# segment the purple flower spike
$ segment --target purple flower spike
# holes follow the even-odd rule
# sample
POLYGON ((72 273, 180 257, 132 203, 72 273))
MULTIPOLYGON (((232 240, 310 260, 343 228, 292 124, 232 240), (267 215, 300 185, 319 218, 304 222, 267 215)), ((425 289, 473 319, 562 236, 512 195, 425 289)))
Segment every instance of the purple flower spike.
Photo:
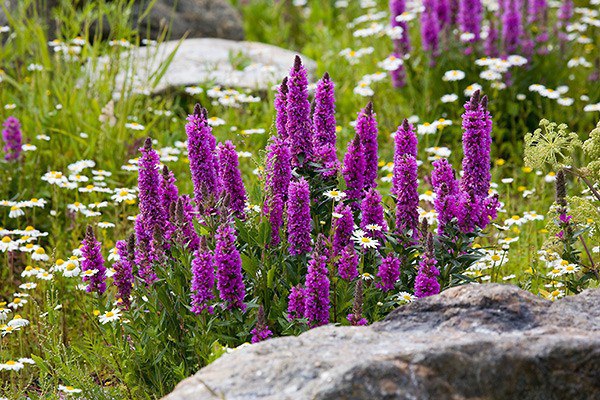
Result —
POLYGON ((421 27, 422 45, 424 50, 430 53, 432 60, 436 58, 438 54, 439 40, 439 33, 440 29, 435 0, 424 0, 423 2, 424 10, 421 16, 421 27))
POLYGON ((415 279, 414 290, 415 297, 421 298, 434 295, 440 293, 440 285, 437 279, 440 273, 436 266, 437 262, 434 257, 433 244, 433 237, 430 232, 427 239, 427 250, 423 255, 419 263, 419 269, 418 274, 415 279))
POLYGON ((303 177, 297 181, 291 182, 289 186, 287 206, 288 220, 288 239, 289 245, 288 250, 291 255, 298 255, 307 253, 312 249, 311 240, 311 225, 310 202, 310 192, 308 183, 303 177))
POLYGON ((117 294, 124 308, 128 308, 130 304, 130 296, 134 280, 133 271, 133 266, 135 242, 135 238, 132 234, 127 241, 121 240, 116 242, 117 253, 119 258, 113 265, 115 272, 113 279, 114 284, 117 288, 117 294))
POLYGON ((308 270, 306 280, 305 316, 308 320, 310 328, 325 325, 329 322, 330 294, 330 284, 328 274, 329 272, 327 266, 328 257, 322 243, 324 239, 322 236, 318 240, 318 245, 313 254, 308 266, 308 270))
POLYGON ((465 112, 462 116, 463 122, 462 126, 464 130, 463 137, 463 148, 464 156, 462 165, 464 173, 460 183, 463 190, 476 196, 486 198, 489 192, 491 177, 490 151, 492 140, 491 136, 492 126, 491 116, 486 107, 488 102, 485 97, 479 101, 480 92, 476 91, 470 100, 465 104, 465 112))
POLYGON ((333 220, 333 227, 334 231, 333 242, 333 250, 336 254, 342 251, 347 245, 351 243, 351 238, 354 226, 354 221, 352 211, 350 207, 341 203, 340 203, 335 207, 334 212, 336 215, 333 220))
POLYGON ((252 336, 251 343, 257 343, 265 340, 272 336, 272 333, 267 324, 267 323, 263 306, 261 305, 259 308, 257 315, 257 322, 254 329, 251 332, 252 336))
POLYGON ((22 147, 22 138, 21 127, 20 123, 18 119, 10 115, 5 121, 3 125, 5 129, 2 132, 2 137, 5 144, 4 148, 5 156, 5 160, 10 161, 15 161, 19 159, 21 153, 22 147))
POLYGON ((349 244, 341 250, 341 256, 337 264, 338 268, 338 274, 341 278, 345 280, 350 281, 358 277, 358 269, 359 261, 358 256, 354 248, 353 244, 349 244))
POLYGON ((349 200, 359 200, 362 198, 365 179, 365 160, 364 147, 358 135, 356 135, 352 142, 348 145, 348 150, 345 156, 342 172, 347 188, 346 193, 349 200))
POLYGON ((82 246, 81 250, 83 258, 81 263, 82 271, 97 271, 91 275, 83 277, 83 281, 87 283, 86 292, 95 292, 99 295, 102 295, 106 290, 106 269, 101 251, 101 243, 97 241, 92 227, 88 225, 85 237, 82 242, 82 246))
POLYGON ((242 274, 242 263, 240 254, 236 247, 236 232, 231 223, 224 223, 218 227, 216 235, 216 245, 214 255, 214 259, 217 270, 217 287, 220 293, 220 298, 224 301, 226 309, 239 309, 243 311, 247 308, 243 301, 246 293, 242 274))
POLYGON ((267 152, 265 170, 265 187, 266 197, 263 209, 265 213, 269 215, 269 221, 271 225, 271 245, 276 247, 280 242, 280 231, 283 226, 283 217, 285 204, 287 200, 288 190, 292 174, 291 165, 291 153, 288 141, 277 137, 272 137, 271 141, 267 147, 267 152))
POLYGON ((228 141, 223 144, 220 144, 218 148, 218 158, 220 166, 220 173, 222 181, 222 190, 221 195, 226 199, 225 201, 230 211, 238 217, 244 219, 247 196, 246 198, 246 192, 239 168, 238 156, 235 147, 231 141, 228 141))
POLYGON ((409 154, 416 158, 417 158, 417 150, 418 142, 416 133, 415 133, 413 125, 409 123, 407 119, 404 119, 403 123, 398 128, 395 134, 394 140, 395 144, 394 163, 396 163, 402 155, 409 154))
POLYGON ((306 290, 300 284, 291 288, 290 293, 288 299, 288 319, 292 320, 295 319, 300 319, 305 317, 306 290))
POLYGON ((418 236, 418 205, 419 203, 417 165, 416 160, 411 154, 405 154, 397 160, 394 166, 391 193, 396 196, 397 200, 396 209, 396 229, 400 232, 413 237, 418 236))
POLYGON ((330 78, 328 73, 325 73, 322 79, 318 82, 315 94, 315 108, 313 118, 314 135, 313 140, 313 148, 315 155, 315 161, 321 162, 325 168, 324 177, 330 177, 336 175, 339 168, 339 163, 336 152, 336 131, 335 106, 334 83, 330 78))
POLYGON ((502 17, 502 38, 504 45, 504 50, 505 54, 512 54, 518 50, 521 45, 520 41, 523 34, 523 28, 520 5, 521 7, 521 0, 505 0, 505 8, 502 17))
POLYGON ((207 111, 198 104, 194 108, 194 113, 189 115, 187 119, 186 130, 188 141, 188 155, 194 190, 194 196, 197 207, 201 208, 203 201, 210 197, 217 199, 220 193, 221 184, 219 176, 218 162, 215 151, 216 147, 216 139, 212 134, 212 130, 207 121, 207 111))
POLYGON ((390 254, 381 261, 377 275, 380 279, 380 281, 377 285, 382 291, 386 292, 395 288, 395 284, 398 280, 400 276, 400 270, 401 264, 399 259, 390 254))
POLYGON ((361 204, 361 209, 362 217, 360 226, 364 231, 371 232, 372 236, 376 237, 383 238, 383 232, 387 231, 387 225, 384 218, 384 212, 381 194, 376 189, 372 188, 366 194, 361 204), (379 227, 379 230, 375 229, 375 225, 379 227))
POLYGON ((455 173, 452 167, 447 160, 442 158, 433 162, 434 169, 432 173, 432 184, 436 197, 434 203, 434 207, 438 215, 438 233, 443 234, 445 226, 456 217, 460 221, 464 219, 463 211, 464 199, 459 190, 459 184, 455 177, 455 173))
POLYGON ((163 195, 161 185, 161 176, 159 168, 160 158, 158 154, 152 147, 152 140, 148 137, 140 150, 142 154, 139 161, 138 181, 139 197, 139 207, 142 220, 145 229, 152 235, 157 231, 164 237, 165 227, 168 220, 168 216, 163 207, 163 195))
MULTIPOLYGON (((191 311, 199 316, 206 309, 211 315, 214 311, 210 303, 214 299, 214 295, 213 291, 215 278, 214 273, 215 265, 213 256, 204 244, 194 254, 194 258, 192 261, 191 304, 192 306, 191 311)), ((229 277, 228 275, 225 279, 229 277)))
POLYGON ((294 66, 292 69, 288 80, 287 111, 286 131, 291 141, 291 146, 293 158, 293 167, 302 167, 308 162, 312 160, 313 153, 312 142, 312 124, 310 119, 311 107, 308 97, 308 86, 307 73, 303 65, 299 56, 296 56, 294 66))
POLYGON ((364 109, 359 112, 355 128, 357 136, 359 137, 363 147, 365 168, 364 169, 364 189, 372 188, 377 186, 376 180, 378 175, 378 134, 377 123, 373 109, 373 105, 370 101, 364 109))
POLYGON ((278 136, 282 139, 288 138, 287 129, 287 109, 288 81, 288 77, 285 77, 278 88, 277 93, 274 104, 276 112, 276 127, 278 136))
POLYGON ((483 6, 481 0, 459 0, 458 21, 461 32, 466 33, 472 33, 473 39, 469 42, 475 42, 480 40, 481 23, 483 14, 483 6))

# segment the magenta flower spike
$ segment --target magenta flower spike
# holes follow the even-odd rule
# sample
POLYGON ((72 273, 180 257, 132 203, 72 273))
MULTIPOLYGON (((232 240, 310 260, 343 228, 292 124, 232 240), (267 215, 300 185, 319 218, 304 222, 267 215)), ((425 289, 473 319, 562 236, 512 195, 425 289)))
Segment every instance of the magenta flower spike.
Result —
POLYGON ((306 163, 311 161, 313 156, 313 140, 312 123, 310 118, 311 110, 311 106, 308 97, 308 83, 306 70, 302 64, 300 57, 296 56, 294 65, 290 73, 288 81, 287 108, 286 109, 287 115, 286 130, 291 142, 291 148, 293 157, 292 162, 293 167, 303 167, 306 163))
POLYGON ((272 137, 270 142, 267 146, 267 152, 265 170, 265 190, 266 196, 263 211, 268 214, 271 225, 271 245, 275 246, 279 244, 281 239, 280 236, 284 223, 283 217, 285 204, 287 200, 289 184, 292 176, 291 161, 291 151, 288 141, 277 137, 272 137))
POLYGON ((289 245, 288 250, 291 255, 298 255, 308 253, 312 249, 311 237, 310 192, 308 183, 303 177, 296 181, 291 182, 289 186, 287 205, 288 222, 287 225, 288 241, 289 245))
POLYGON ((4 128, 2 132, 2 137, 5 144, 3 149, 5 153, 4 157, 6 161, 15 161, 19 159, 22 148, 22 139, 21 126, 20 122, 16 117, 10 116, 3 123, 4 128))
POLYGON ((378 176, 378 130, 377 126, 376 115, 373 110, 373 105, 370 101, 364 109, 359 112, 355 127, 356 133, 362 144, 364 155, 364 190, 378 186, 376 180, 378 176))
POLYGON ((81 261, 82 271, 96 271, 89 276, 84 274, 83 281, 87 283, 86 292, 95 292, 99 295, 102 295, 106 290, 106 268, 104 264, 104 259, 101 253, 101 243, 97 241, 92 227, 88 225, 81 249, 83 260, 81 261))
POLYGON ((238 156, 235 147, 231 141, 227 141, 224 143, 219 144, 217 151, 219 163, 220 174, 222 182, 221 187, 222 187, 221 196, 225 198, 226 204, 230 211, 237 217, 243 219, 245 216, 245 210, 247 198, 245 188, 239 168, 238 156))
POLYGON ((216 235, 216 245, 214 253, 214 260, 217 271, 217 287, 219 291, 220 298, 224 303, 225 309, 239 309, 244 311, 247 305, 243 303, 246 291, 242 274, 242 262, 240 254, 236 246, 236 232, 231 223, 227 222, 218 227, 216 235))

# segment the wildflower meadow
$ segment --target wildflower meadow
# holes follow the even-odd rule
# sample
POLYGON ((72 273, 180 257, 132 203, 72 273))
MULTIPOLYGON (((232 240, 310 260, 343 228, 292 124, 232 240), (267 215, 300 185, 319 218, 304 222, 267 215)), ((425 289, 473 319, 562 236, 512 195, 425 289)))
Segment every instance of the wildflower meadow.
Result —
MULTIPOLYGON (((0 117, 2 124, 0 179, 0 399, 126 399, 159 398, 171 392, 177 383, 227 353, 275 337, 296 335, 327 324, 363 326, 382 320, 393 310, 458 285, 509 283, 552 301, 600 286, 600 8, 599 0, 333 0, 231 1, 243 17, 246 39, 281 46, 298 54, 272 87, 254 90, 203 83, 154 93, 139 89, 134 79, 121 86, 116 83, 128 50, 141 46, 153 50, 169 37, 169 28, 155 41, 134 28, 133 1, 59 2, 52 15, 55 25, 46 24, 37 0, 24 0, 6 14, 7 24, 0 27, 0 117), (308 59, 316 60, 316 73, 306 70, 308 59), (104 20, 111 27, 108 37, 99 30, 104 20)), ((262 68, 237 59, 241 70, 262 68)))

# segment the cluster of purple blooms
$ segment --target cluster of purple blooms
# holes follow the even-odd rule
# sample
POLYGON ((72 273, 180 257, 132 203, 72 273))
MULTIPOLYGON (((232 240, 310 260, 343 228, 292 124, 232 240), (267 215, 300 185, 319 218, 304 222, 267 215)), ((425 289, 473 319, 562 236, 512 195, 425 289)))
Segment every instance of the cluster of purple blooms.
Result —
MULTIPOLYGON (((533 53, 546 54, 548 50, 548 20, 549 5, 547 0, 500 0, 498 9, 489 17, 485 36, 482 35, 484 16, 484 0, 423 0, 423 11, 420 17, 420 29, 422 49, 429 54, 432 66, 441 52, 441 46, 449 46, 454 42, 444 39, 455 31, 462 36, 459 41, 465 44, 464 50, 466 54, 472 54, 480 43, 485 54, 490 57, 506 56, 517 53, 530 57, 533 53)), ((391 17, 390 24, 392 28, 401 28, 402 34, 400 38, 394 38, 392 56, 399 58, 407 58, 411 49, 409 30, 403 15, 406 10, 407 0, 388 0, 391 17)), ((551 28, 557 33, 562 46, 567 41, 566 27, 573 16, 574 0, 564 0, 558 10, 556 27, 551 28)), ((406 83, 405 65, 400 64, 396 70, 391 71, 391 76, 394 87, 403 87, 406 83)))
POLYGON ((5 154, 4 157, 6 161, 17 161, 20 156, 22 148, 22 139, 21 126, 19 120, 11 115, 5 121, 3 124, 2 137, 4 142, 4 146, 3 150, 5 154))
MULTIPOLYGON (((335 104, 333 83, 327 73, 318 83, 312 116, 308 95, 306 71, 298 57, 289 75, 280 86, 275 100, 277 133, 267 146, 264 182, 266 195, 262 210, 271 225, 269 248, 288 252, 290 261, 302 269, 308 259, 304 283, 290 288, 287 316, 291 319, 305 319, 311 328, 330 322, 331 277, 337 272, 340 278, 355 285, 355 299, 352 312, 347 318, 352 325, 363 325, 368 322, 362 315, 364 265, 360 265, 368 250, 355 244, 355 226, 361 227, 362 239, 377 243, 371 257, 378 269, 375 287, 384 292, 394 291, 406 261, 403 256, 378 247, 385 243, 388 235, 394 235, 398 242, 410 246, 426 241, 430 244, 421 259, 414 291, 419 298, 440 292, 439 273, 430 235, 419 229, 418 203, 417 138, 413 125, 404 120, 395 133, 394 166, 391 193, 395 200, 395 221, 386 221, 383 198, 377 188, 378 166, 378 131, 376 117, 371 102, 358 113, 355 136, 350 142, 342 167, 336 156, 335 104), (322 181, 336 183, 341 178, 345 180, 347 199, 339 199, 333 210, 330 232, 315 233, 311 211, 317 192, 309 186, 316 176, 322 181)), ((194 203, 188 196, 179 194, 173 173, 164 166, 161 170, 159 157, 148 138, 140 150, 138 186, 140 211, 135 224, 135 234, 127 241, 118 241, 114 283, 124 309, 130 305, 130 295, 135 279, 150 287, 158 278, 153 268, 167 261, 173 244, 186 248, 193 256, 191 267, 191 312, 213 314, 217 290, 223 309, 245 311, 246 288, 243 275, 234 217, 243 222, 246 217, 246 193, 239 168, 235 147, 230 141, 217 145, 205 109, 197 104, 186 125, 189 164, 194 190, 194 203), (211 220, 217 228, 214 237, 199 237, 194 228, 194 222, 208 227, 211 220)), ((463 177, 458 181, 450 164, 444 159, 435 162, 432 180, 437 196, 435 207, 440 217, 438 233, 442 235, 447 224, 455 224, 463 233, 484 228, 495 215, 498 199, 489 196, 490 174, 491 117, 487 109, 487 99, 477 92, 466 105, 463 117, 464 143, 463 177)), ((106 290, 106 271, 98 243, 90 227, 83 242, 83 269, 97 271, 86 278, 88 290, 101 294, 106 290)), ((257 325, 252 332, 253 343, 271 337, 264 310, 260 305, 257 325)))

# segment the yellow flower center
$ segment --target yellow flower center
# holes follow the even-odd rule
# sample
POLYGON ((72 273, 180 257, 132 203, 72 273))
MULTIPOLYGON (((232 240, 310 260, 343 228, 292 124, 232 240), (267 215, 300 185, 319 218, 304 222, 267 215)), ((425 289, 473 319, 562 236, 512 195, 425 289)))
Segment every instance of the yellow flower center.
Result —
POLYGON ((21 302, 21 299, 19 298, 15 298, 13 301, 13 303, 17 304, 21 302))
POLYGON ((5 235, 2 239, 2 242, 5 243, 10 243, 11 241, 10 237, 6 236, 5 235))
POLYGON ((35 250, 36 255, 37 254, 45 254, 45 250, 41 247, 35 250))
POLYGON ((115 316, 113 315, 115 314, 111 311, 108 312, 104 315, 108 318, 115 316))
POLYGON ((75 269, 77 267, 72 263, 68 263, 66 267, 66 270, 71 271, 75 269))
POLYGON ((11 366, 16 364, 16 362, 12 360, 10 360, 6 362, 7 365, 11 365, 11 366))

